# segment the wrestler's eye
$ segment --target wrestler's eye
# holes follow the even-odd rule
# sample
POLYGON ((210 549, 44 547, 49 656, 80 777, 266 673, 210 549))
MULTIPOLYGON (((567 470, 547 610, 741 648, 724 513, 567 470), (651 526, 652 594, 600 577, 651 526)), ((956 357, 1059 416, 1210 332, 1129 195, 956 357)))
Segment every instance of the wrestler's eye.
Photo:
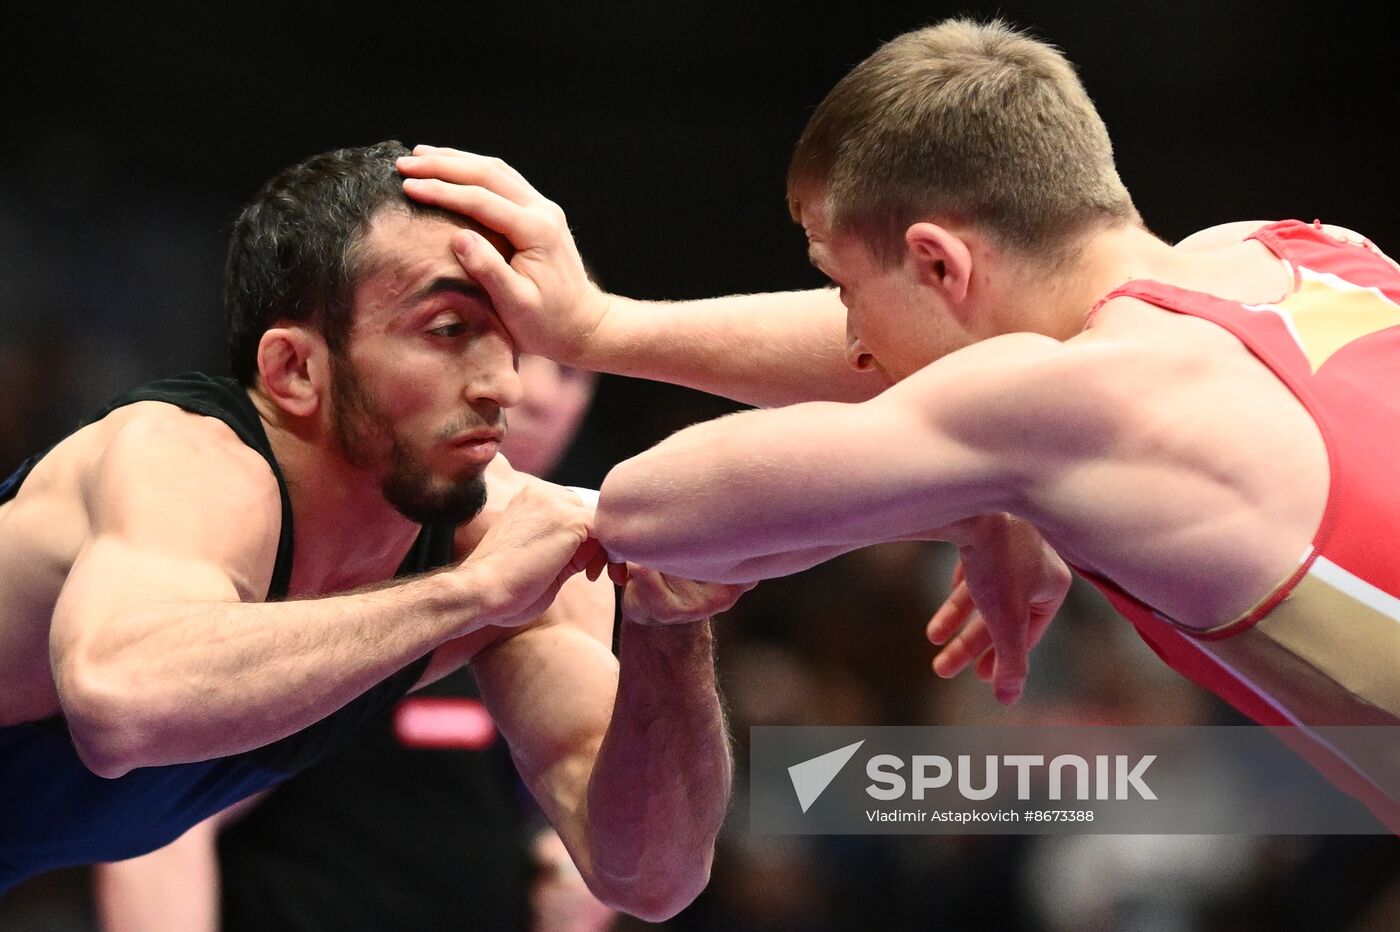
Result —
POLYGON ((465 324, 459 321, 454 321, 442 324, 429 330, 428 333, 435 336, 444 337, 452 337, 459 336, 465 333, 467 328, 465 324))

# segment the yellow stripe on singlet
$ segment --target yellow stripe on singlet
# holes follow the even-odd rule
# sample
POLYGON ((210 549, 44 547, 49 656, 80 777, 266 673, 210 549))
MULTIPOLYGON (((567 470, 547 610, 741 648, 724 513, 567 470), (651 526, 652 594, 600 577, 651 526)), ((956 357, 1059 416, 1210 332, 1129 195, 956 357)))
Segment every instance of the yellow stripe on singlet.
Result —
POLYGON ((1332 355, 1351 342, 1389 327, 1400 326, 1400 308, 1376 288, 1364 288, 1331 274, 1300 268, 1301 286, 1278 304, 1253 306, 1255 310, 1270 310, 1284 317, 1295 340, 1308 358, 1312 371, 1316 372, 1332 355))
MULTIPOLYGON (((1320 556, 1288 596, 1254 626, 1238 634, 1216 641, 1194 641, 1195 645, 1218 659, 1289 719, 1302 726, 1400 726, 1400 677, 1396 674, 1400 652, 1400 601, 1320 556)), ((1355 741, 1349 740, 1345 728, 1329 733, 1329 742, 1362 774, 1393 797, 1400 800, 1400 741, 1375 741, 1374 732, 1357 728, 1355 741)))

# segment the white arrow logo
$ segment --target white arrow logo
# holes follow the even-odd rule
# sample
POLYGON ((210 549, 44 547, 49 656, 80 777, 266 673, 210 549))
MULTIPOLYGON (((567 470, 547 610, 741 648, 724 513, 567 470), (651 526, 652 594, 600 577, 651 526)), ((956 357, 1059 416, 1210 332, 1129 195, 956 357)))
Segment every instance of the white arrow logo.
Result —
POLYGON ((857 742, 789 767, 788 771, 803 813, 807 812, 810 807, 825 790, 863 744, 864 740, 857 742))

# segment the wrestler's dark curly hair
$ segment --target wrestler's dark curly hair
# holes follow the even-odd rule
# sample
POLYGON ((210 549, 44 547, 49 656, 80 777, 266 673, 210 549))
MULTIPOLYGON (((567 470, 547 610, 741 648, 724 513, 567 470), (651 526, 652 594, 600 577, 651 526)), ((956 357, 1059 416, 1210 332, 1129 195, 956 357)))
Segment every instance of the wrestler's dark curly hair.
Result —
POLYGON ((444 211, 416 203, 404 195, 394 161, 410 152, 401 142, 390 140, 365 147, 341 149, 312 157, 279 173, 265 184, 234 224, 226 265, 224 299, 231 373, 242 384, 250 386, 258 373, 257 353, 262 334, 280 321, 310 322, 323 334, 333 354, 343 355, 352 327, 351 313, 358 270, 356 248, 377 212, 389 205, 414 213, 448 216, 444 211))

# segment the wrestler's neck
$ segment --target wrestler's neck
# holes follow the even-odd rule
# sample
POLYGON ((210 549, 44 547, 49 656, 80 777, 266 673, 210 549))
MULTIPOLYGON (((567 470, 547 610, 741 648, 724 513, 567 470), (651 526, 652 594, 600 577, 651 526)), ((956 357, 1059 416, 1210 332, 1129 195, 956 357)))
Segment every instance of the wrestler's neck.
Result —
POLYGON ((1017 311, 1033 330, 1065 340, 1081 331, 1088 312, 1104 297, 1129 281, 1148 280, 1250 303, 1261 303, 1276 299, 1278 290, 1286 285, 1278 262, 1259 243, 1241 242, 1202 251, 1179 251, 1138 225, 1126 225, 1096 230, 1087 235, 1072 261, 1038 274, 1032 266, 1017 285, 1017 294, 1033 297, 1017 311))
POLYGON ((307 420, 288 417, 277 405, 253 388, 248 393, 260 414, 275 457, 287 484, 293 515, 294 543, 292 595, 345 590, 391 577, 419 533, 419 525, 406 518, 385 501, 377 477, 347 462, 327 430, 307 420))
POLYGON ((1131 278, 1154 277, 1165 269, 1162 251, 1170 253, 1170 247, 1135 224, 1096 228, 1084 235, 1068 257, 1053 261, 1001 251, 987 257, 1000 267, 985 279, 995 283, 988 295, 996 333, 1034 332, 1064 340, 1079 334, 1088 311, 1101 297, 1131 278))

